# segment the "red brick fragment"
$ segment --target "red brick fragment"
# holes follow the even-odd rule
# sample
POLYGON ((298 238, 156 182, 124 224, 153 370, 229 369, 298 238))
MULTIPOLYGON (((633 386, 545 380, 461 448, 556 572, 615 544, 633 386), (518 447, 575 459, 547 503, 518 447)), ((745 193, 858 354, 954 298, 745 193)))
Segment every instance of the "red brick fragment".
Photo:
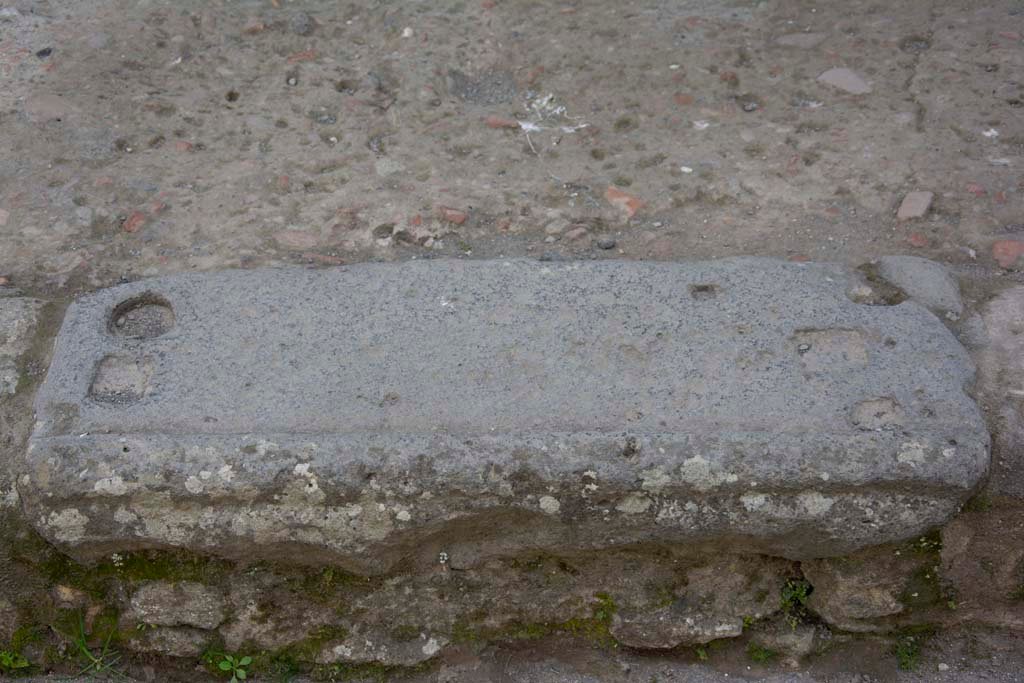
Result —
POLYGON ((133 211, 125 220, 122 225, 123 230, 128 233, 135 233, 146 223, 146 215, 140 211, 133 211))

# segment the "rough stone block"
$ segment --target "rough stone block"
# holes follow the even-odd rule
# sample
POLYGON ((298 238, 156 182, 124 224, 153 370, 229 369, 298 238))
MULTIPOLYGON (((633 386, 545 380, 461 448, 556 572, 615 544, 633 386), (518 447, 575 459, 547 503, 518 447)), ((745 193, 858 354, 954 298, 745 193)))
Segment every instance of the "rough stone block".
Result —
POLYGON ((528 549, 581 550, 645 543, 712 543, 796 559, 831 556, 916 534, 947 519, 987 471, 989 438, 976 404, 963 391, 974 375, 968 355, 938 319, 919 304, 865 305, 860 273, 837 265, 731 259, 704 263, 436 261, 360 265, 329 270, 282 269, 181 275, 131 283, 91 294, 69 307, 36 407, 38 420, 19 483, 25 507, 42 534, 82 559, 119 549, 174 546, 244 558, 268 556, 313 563, 329 561, 366 574, 417 563, 463 565, 528 549))

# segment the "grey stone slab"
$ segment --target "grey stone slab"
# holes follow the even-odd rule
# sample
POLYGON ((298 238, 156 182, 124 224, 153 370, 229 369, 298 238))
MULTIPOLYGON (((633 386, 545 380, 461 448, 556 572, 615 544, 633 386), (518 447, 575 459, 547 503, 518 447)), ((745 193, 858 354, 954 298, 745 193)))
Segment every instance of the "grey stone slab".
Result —
POLYGON ((356 571, 381 572, 409 562, 463 564, 527 549, 584 549, 636 543, 725 543, 793 558, 832 556, 877 543, 910 537, 948 518, 987 470, 990 440, 976 404, 963 392, 974 376, 969 356, 937 318, 915 302, 883 307, 860 304, 866 285, 855 271, 831 264, 800 264, 752 258, 699 263, 444 261, 367 264, 328 270, 279 269, 179 275, 128 284, 90 294, 69 307, 36 406, 38 420, 19 485, 25 507, 42 534, 81 558, 134 547, 172 546, 247 558, 264 555, 340 563, 356 571))

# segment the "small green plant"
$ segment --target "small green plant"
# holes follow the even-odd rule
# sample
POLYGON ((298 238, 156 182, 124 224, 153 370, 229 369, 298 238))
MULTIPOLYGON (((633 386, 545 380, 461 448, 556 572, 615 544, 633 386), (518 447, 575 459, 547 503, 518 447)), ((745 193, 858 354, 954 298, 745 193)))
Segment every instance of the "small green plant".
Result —
POLYGON ((699 646, 695 648, 695 653, 699 661, 704 662, 708 661, 709 657, 708 651, 705 647, 699 646))
POLYGON ((592 613, 595 620, 606 626, 610 624, 617 610, 617 608, 611 596, 605 592, 595 593, 596 603, 592 609, 592 613))
POLYGON ((933 629, 929 627, 914 627, 896 634, 896 639, 891 652, 896 656, 899 668, 906 671, 912 671, 918 667, 921 653, 924 646, 934 633, 933 629))
POLYGON ((775 658, 777 653, 772 650, 759 645, 753 642, 749 642, 747 649, 747 653, 749 658, 756 663, 760 664, 764 664, 775 658))
POLYGON ((19 653, 6 650, 0 650, 0 672, 8 673, 12 673, 18 670, 26 669, 30 666, 30 662, 23 656, 19 653))
POLYGON ((252 662, 252 657, 248 656, 244 656, 238 657, 222 653, 217 664, 218 669, 223 672, 231 674, 230 683, 235 683, 247 679, 247 673, 245 667, 249 666, 252 662))
POLYGON ((811 585, 808 581, 801 579, 789 579, 783 587, 782 592, 782 608, 790 610, 806 606, 812 589, 811 585))
POLYGON ((813 588, 809 582, 803 579, 789 579, 784 585, 781 592, 781 602, 780 607, 787 622, 793 629, 808 615, 806 607, 813 588))
POLYGON ((918 665, 921 646, 914 636, 906 636, 900 638, 894 646, 893 651, 897 658, 899 669, 907 671, 911 671, 916 669, 918 665))
POLYGON ((111 675, 121 678, 128 678, 123 672, 115 668, 122 656, 111 648, 111 641, 116 631, 114 627, 110 628, 99 651, 95 651, 88 645, 89 635, 86 631, 84 616, 79 612, 78 628, 74 642, 77 652, 86 665, 79 671, 78 675, 111 675))

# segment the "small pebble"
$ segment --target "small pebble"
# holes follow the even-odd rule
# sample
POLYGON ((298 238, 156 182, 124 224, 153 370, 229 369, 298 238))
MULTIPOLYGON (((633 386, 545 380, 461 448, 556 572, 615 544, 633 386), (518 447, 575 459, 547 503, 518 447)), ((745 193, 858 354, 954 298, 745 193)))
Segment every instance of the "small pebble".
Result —
POLYGON ((35 52, 36 56, 41 59, 44 59, 52 55, 53 51, 53 47, 48 47, 35 52))
POLYGON ((751 101, 743 102, 742 108, 744 112, 752 112, 757 110, 760 106, 755 102, 751 101))
POLYGON ((902 201, 897 213, 897 220, 904 221, 924 217, 927 213, 933 201, 934 196, 932 192, 924 191, 914 191, 908 193, 902 201))
POLYGON ((588 233, 587 229, 581 226, 570 230, 564 234, 564 239, 571 241, 575 241, 585 237, 588 233))
POLYGON ((616 239, 606 237, 598 239, 596 243, 599 248, 605 250, 609 250, 615 248, 616 244, 616 239))
POLYGON ((950 667, 949 666, 948 664, 944 663, 940 663, 936 666, 939 671, 948 671, 950 667))
POLYGON ((315 27, 315 23, 311 16, 305 12, 298 12, 292 15, 290 23, 293 32, 299 35, 304 36, 310 35, 313 31, 315 27))
POLYGON ((852 94, 866 94, 871 92, 871 86, 860 76, 849 69, 836 67, 828 70, 824 72, 818 77, 818 81, 852 94))

